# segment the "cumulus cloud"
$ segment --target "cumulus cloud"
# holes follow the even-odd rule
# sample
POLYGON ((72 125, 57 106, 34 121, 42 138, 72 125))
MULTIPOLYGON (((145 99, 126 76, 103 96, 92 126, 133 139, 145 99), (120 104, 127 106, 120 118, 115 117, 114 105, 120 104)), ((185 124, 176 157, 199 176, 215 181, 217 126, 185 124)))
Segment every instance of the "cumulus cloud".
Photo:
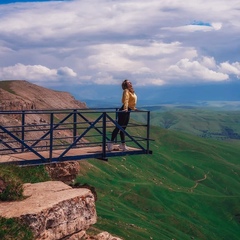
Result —
POLYGON ((169 67, 168 71, 170 71, 172 75, 175 75, 177 79, 182 79, 186 78, 191 79, 194 81, 196 78, 196 80, 201 79, 205 81, 207 80, 210 81, 223 81, 228 79, 229 77, 228 75, 223 73, 212 70, 208 68, 202 64, 198 61, 191 61, 188 59, 183 59, 180 61, 175 65, 169 67))
POLYGON ((55 81, 53 82, 59 81, 61 77, 76 77, 77 75, 73 70, 67 67, 62 67, 58 69, 50 69, 44 66, 40 65, 24 65, 20 63, 18 63, 13 66, 5 67, 0 68, 0 78, 2 79, 9 80, 18 79, 16 80, 23 79, 36 82, 37 81, 55 81))
POLYGON ((215 59, 212 57, 203 56, 201 60, 201 64, 205 67, 211 69, 217 69, 217 65, 215 59))
POLYGON ((130 78, 136 85, 158 85, 195 82, 219 82, 228 80, 233 76, 239 76, 239 64, 236 60, 239 43, 238 35, 240 26, 235 19, 238 0, 212 0, 206 1, 200 0, 180 2, 176 0, 170 1, 165 0, 161 1, 157 0, 149 1, 121 0, 117 1, 103 0, 79 1, 70 1, 25 2, 10 4, 0 4, 0 79, 25 79, 31 81, 37 81, 43 85, 72 83, 77 84, 117 84, 124 78, 130 78))
POLYGON ((228 62, 223 62, 225 63, 221 63, 220 66, 221 71, 227 74, 233 74, 238 76, 239 78, 240 74, 240 62, 236 62, 232 64, 231 64, 228 62))

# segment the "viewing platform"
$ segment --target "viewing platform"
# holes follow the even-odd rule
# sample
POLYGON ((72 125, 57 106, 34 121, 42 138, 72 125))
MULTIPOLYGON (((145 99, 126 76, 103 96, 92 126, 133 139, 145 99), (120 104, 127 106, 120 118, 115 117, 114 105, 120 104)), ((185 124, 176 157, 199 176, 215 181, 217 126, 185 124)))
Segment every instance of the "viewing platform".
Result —
POLYGON ((150 111, 132 111, 130 121, 125 131, 117 122, 118 109, 112 108, 98 108, 96 109, 65 109, 43 110, 4 111, 0 111, 0 164, 33 165, 47 164, 57 162, 80 160, 93 158, 107 161, 111 157, 142 154, 153 154, 149 148, 150 144, 150 111), (106 145, 110 140, 112 131, 115 127, 124 132, 126 137, 126 143, 128 147, 128 151, 123 151, 119 150, 120 139, 116 139, 112 152, 107 150, 106 145))

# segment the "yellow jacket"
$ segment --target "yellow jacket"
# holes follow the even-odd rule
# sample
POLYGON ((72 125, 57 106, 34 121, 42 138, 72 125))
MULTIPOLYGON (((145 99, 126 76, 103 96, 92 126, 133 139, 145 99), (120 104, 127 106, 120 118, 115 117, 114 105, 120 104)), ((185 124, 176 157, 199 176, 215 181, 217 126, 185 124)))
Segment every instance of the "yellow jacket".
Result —
POLYGON ((122 102, 124 106, 123 105, 123 110, 128 110, 129 107, 131 110, 135 110, 136 108, 137 99, 137 95, 135 93, 131 93, 128 89, 125 89, 123 92, 122 98, 122 102))

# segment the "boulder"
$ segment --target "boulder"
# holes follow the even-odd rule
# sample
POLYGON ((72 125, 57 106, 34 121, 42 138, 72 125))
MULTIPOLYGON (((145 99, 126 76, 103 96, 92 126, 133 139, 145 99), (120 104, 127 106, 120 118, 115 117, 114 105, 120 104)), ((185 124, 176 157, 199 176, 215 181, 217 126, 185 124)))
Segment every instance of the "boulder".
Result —
POLYGON ((60 181, 50 181, 48 182, 44 182, 32 184, 24 184, 24 194, 27 198, 23 200, 15 202, 0 202, 0 216, 7 218, 17 218, 29 226, 33 232, 36 240, 41 240, 45 239, 50 240, 54 240, 61 239, 67 236, 79 233, 89 228, 89 226, 96 223, 97 219, 94 196, 89 189, 81 188, 73 188, 60 181))
POLYGON ((123 240, 121 238, 115 237, 110 234, 111 233, 105 232, 101 232, 103 233, 100 233, 97 235, 95 237, 96 240, 123 240))
POLYGON ((76 234, 71 235, 73 236, 69 236, 63 239, 66 240, 124 240, 122 239, 121 238, 112 236, 110 233, 106 232, 107 231, 98 234, 94 236, 92 236, 88 235, 85 231, 82 231, 76 234))

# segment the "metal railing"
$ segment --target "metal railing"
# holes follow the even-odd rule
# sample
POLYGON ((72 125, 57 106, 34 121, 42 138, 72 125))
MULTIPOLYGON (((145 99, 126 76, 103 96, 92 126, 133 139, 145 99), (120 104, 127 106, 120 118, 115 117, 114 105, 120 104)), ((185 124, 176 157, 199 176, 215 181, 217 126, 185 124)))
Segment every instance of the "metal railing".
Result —
MULTIPOLYGON (((131 119, 125 131, 117 122, 118 109, 110 108, 96 109, 73 109, 39 110, 7 111, 0 111, 0 155, 11 155, 30 152, 33 153, 31 159, 21 160, 21 164, 37 164, 62 161, 77 160, 88 158, 96 158, 105 160, 109 157, 130 154, 152 154, 149 148, 150 122, 150 111, 144 111, 130 112, 135 115, 141 114, 141 119, 144 119, 144 123, 140 123, 131 119), (111 139, 111 133, 115 127, 124 132, 126 137, 126 144, 131 147, 129 151, 125 152, 119 151, 112 151, 110 152, 106 150, 106 143, 111 139), (100 147, 100 151, 84 152, 70 154, 73 149, 95 148, 93 147, 100 147), (59 153, 56 157, 54 153, 57 149, 59 153)), ((119 143, 117 138, 115 144, 119 143)))

